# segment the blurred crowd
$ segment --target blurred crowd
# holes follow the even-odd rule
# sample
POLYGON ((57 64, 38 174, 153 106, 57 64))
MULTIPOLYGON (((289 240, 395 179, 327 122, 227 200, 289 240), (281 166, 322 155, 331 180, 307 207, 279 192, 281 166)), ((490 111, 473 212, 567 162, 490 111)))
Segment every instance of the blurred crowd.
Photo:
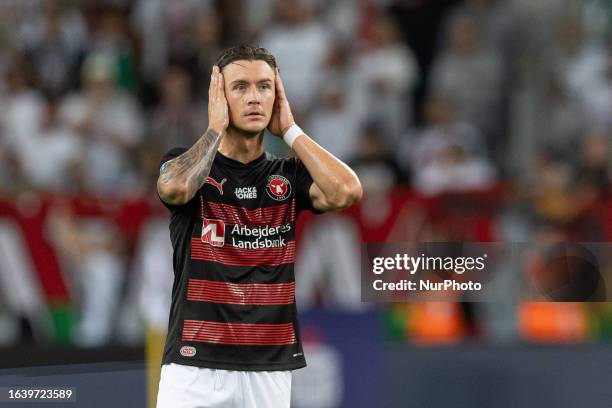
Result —
MULTIPOLYGON (((30 0, 1 2, 0 9, 0 191, 9 195, 27 188, 120 197, 152 191, 159 155, 172 146, 190 146, 206 128, 207 87, 212 63, 223 48, 236 43, 256 43, 269 49, 277 58, 297 121, 322 145, 364 173, 385 174, 391 186, 406 184, 425 194, 485 188, 505 180, 535 189, 534 194, 581 190, 580 196, 604 190, 609 182, 610 136, 612 125, 612 41, 610 37, 611 5, 601 0, 551 0, 534 2, 519 0, 365 0, 361 1, 273 0, 133 0, 96 1, 30 0)), ((268 149, 280 154, 288 154, 282 143, 269 136, 268 149)))
MULTIPOLYGON (((610 240, 598 215, 609 204, 612 121, 612 6, 608 0, 218 0, 13 0, 0 2, 0 198, 11 200, 26 192, 97 196, 109 200, 154 199, 159 157, 171 147, 192 145, 207 127, 207 91, 212 63, 224 48, 239 43, 259 44, 275 54, 296 120, 309 135, 356 170, 366 191, 363 206, 381 211, 380 196, 404 186, 425 197, 505 187, 513 204, 498 214, 504 231, 495 239, 522 240, 536 239, 599 241, 610 240)), ((78 342, 89 346, 104 343, 113 333, 113 309, 125 288, 121 271, 125 268, 126 250, 112 228, 97 228, 90 234, 60 205, 54 210, 49 237, 67 263, 92 277, 79 292, 86 300, 82 315, 97 318, 83 318, 78 342)), ((151 239, 128 255, 134 268, 164 278, 164 266, 171 264, 166 249, 167 225, 161 222, 144 235, 151 239)), ((313 233, 303 252, 315 254, 301 263, 304 269, 322 271, 321 241, 347 255, 345 265, 352 265, 354 227, 339 218, 332 234, 313 233)), ((358 303, 358 277, 354 289, 337 292, 340 304, 358 303)), ((281 141, 267 135, 266 149, 280 155, 291 154, 281 141)), ((144 307, 162 329, 165 324, 164 305, 144 307)), ((165 286, 153 284, 148 290, 163 290, 165 286)))

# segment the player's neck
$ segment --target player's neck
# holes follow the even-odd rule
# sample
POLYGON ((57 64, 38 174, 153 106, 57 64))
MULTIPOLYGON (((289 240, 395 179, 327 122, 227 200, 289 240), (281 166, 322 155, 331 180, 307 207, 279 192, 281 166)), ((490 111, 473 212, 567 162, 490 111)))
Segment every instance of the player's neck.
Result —
POLYGON ((230 126, 227 130, 221 141, 218 151, 222 154, 227 157, 245 164, 250 162, 260 157, 264 150, 263 147, 263 142, 264 132, 253 136, 247 136, 243 134, 238 130, 233 128, 230 126))

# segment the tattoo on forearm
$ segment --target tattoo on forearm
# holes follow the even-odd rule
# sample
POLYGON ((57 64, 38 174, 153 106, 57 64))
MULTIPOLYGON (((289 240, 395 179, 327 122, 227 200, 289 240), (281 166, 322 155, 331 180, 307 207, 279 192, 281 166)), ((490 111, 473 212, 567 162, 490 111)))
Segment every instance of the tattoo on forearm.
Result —
POLYGON ((209 128, 196 143, 187 151, 180 156, 170 162, 162 171, 159 178, 160 183, 165 184, 170 184, 176 182, 187 182, 189 192, 194 193, 201 187, 209 173, 221 139, 221 134, 209 128))

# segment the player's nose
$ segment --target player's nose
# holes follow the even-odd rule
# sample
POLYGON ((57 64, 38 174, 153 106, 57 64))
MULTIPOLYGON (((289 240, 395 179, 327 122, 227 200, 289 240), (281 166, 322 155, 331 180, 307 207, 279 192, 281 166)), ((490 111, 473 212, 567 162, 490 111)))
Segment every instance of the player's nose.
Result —
POLYGON ((247 95, 247 102, 249 105, 256 104, 260 104, 260 100, 259 95, 256 89, 256 87, 250 87, 248 92, 247 95))

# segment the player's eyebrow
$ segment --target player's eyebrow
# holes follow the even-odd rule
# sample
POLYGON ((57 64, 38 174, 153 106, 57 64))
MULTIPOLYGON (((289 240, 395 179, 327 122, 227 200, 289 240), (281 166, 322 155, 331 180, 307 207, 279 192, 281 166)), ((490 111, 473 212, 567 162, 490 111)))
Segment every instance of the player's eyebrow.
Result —
MULTIPOLYGON (((231 82, 232 87, 233 85, 242 84, 246 84, 250 83, 248 80, 244 79, 238 79, 231 82)), ((261 79, 257 81, 257 84, 270 83, 274 82, 271 80, 273 79, 266 78, 265 79, 261 79)))

